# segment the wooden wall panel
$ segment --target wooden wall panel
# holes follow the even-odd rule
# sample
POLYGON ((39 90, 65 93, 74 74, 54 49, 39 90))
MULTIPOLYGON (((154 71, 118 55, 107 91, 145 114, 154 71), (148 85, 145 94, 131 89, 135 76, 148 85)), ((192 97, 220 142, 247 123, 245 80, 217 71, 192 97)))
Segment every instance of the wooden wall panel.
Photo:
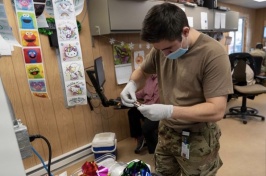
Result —
MULTIPOLYGON (((129 131, 126 110, 114 110, 112 106, 107 108, 103 107, 98 99, 91 100, 95 107, 94 111, 91 111, 88 105, 80 106, 67 109, 64 102, 64 96, 61 82, 57 55, 55 49, 49 46, 48 36, 40 35, 43 54, 47 85, 49 95, 49 99, 45 99, 33 97, 29 89, 22 52, 21 48, 15 47, 11 57, 1 57, 0 62, 0 74, 8 96, 14 109, 16 118, 21 119, 23 124, 27 126, 30 135, 39 134, 47 138, 51 144, 53 153, 53 158, 75 149, 91 142, 96 133, 104 132, 116 132, 118 141, 129 137, 129 131)), ((93 65, 93 60, 99 56, 103 56, 105 64, 105 70, 107 79, 105 87, 107 98, 116 98, 120 93, 124 85, 117 86, 115 79, 113 57, 112 52, 112 48, 107 38, 93 38, 90 36, 89 25, 86 3, 83 12, 77 18, 81 23, 82 29, 80 33, 80 39, 82 51, 84 67, 87 68, 93 65)), ((10 1, 4 0, 5 5, 8 16, 8 20, 15 36, 19 41, 16 17, 10 1)), ((32 144, 45 161, 48 159, 48 148, 44 141, 36 139, 32 144)), ((32 167, 41 163, 38 157, 34 156, 23 160, 25 169, 32 167)), ((86 86, 91 92, 95 92, 94 87, 86 86)), ((86 81, 91 84, 87 75, 86 76, 86 81)))

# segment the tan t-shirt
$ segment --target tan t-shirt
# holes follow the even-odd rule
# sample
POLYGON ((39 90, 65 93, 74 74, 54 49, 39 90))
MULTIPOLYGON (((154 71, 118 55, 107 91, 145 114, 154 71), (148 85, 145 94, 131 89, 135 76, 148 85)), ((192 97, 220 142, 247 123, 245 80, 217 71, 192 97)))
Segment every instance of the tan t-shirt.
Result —
MULTIPOLYGON (((175 59, 176 60, 167 59, 161 51, 153 48, 140 67, 147 73, 157 73, 158 77, 159 85, 160 102, 164 104, 169 104, 181 106, 190 106, 201 103, 206 102, 206 98, 217 97, 233 93, 231 70, 228 55, 220 43, 219 43, 205 34, 201 34, 194 44, 194 45, 189 48, 188 52, 179 58, 175 59)), ((176 129, 187 128, 196 122, 170 119, 165 119, 160 122, 170 127, 176 129)))

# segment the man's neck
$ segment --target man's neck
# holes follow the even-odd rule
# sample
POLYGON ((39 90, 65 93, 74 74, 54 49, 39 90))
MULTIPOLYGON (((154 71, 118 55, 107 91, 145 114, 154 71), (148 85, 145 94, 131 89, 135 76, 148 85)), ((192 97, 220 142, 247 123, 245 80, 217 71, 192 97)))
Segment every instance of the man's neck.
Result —
POLYGON ((193 45, 196 41, 200 35, 201 33, 193 28, 190 28, 189 34, 188 37, 189 43, 189 47, 193 46, 193 45))

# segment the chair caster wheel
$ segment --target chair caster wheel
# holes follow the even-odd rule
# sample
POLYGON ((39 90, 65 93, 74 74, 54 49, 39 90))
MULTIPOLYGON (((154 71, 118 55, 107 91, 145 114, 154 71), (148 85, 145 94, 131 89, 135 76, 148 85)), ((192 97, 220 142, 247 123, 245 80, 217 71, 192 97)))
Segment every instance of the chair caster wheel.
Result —
POLYGON ((262 120, 263 121, 266 119, 263 117, 262 120))
POLYGON ((223 119, 227 118, 226 117, 226 115, 224 115, 223 119))
POLYGON ((243 124, 247 124, 247 121, 243 121, 243 124))

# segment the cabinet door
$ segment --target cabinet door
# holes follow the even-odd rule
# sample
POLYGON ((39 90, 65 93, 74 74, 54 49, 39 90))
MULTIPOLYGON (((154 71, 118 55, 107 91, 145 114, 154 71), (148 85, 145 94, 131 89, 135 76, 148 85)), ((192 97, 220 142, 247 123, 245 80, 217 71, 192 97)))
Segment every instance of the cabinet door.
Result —
POLYGON ((108 3, 109 12, 110 24, 111 31, 115 31, 124 30, 124 31, 128 30, 132 31, 133 30, 139 31, 142 27, 142 23, 149 9, 153 6, 160 3, 164 3, 161 1, 162 2, 154 1, 136 1, 116 0, 109 0, 108 3))
POLYGON ((192 19, 193 19, 193 28, 194 28, 200 31, 209 31, 214 29, 214 24, 213 9, 209 9, 204 7, 190 7, 184 6, 186 15, 192 19), (201 24, 203 23, 207 23, 207 28, 203 27, 205 26, 201 24), (206 13, 207 17, 205 20, 203 17, 206 13))
POLYGON ((226 27, 225 27, 227 31, 237 31, 238 29, 238 25, 239 13, 234 11, 230 11, 226 12, 226 27))

